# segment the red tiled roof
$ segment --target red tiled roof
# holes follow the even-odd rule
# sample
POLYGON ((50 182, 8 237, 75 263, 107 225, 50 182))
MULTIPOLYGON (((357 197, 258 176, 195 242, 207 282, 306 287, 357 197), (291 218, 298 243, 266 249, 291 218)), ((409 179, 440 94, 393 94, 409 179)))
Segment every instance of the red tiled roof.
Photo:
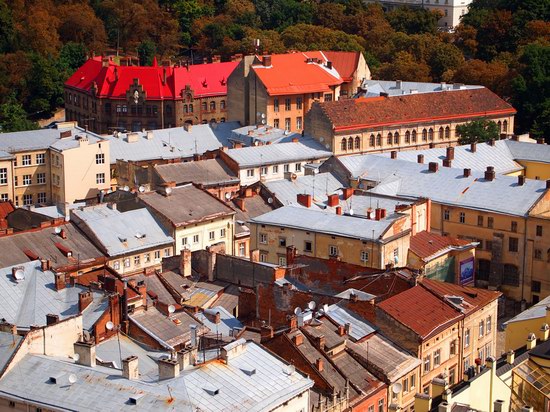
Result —
POLYGON ((360 52, 329 51, 322 51, 328 60, 332 62, 333 66, 338 72, 344 81, 351 81, 357 68, 358 62, 359 62, 360 52))
POLYGON ((443 330, 459 320, 463 316, 458 310, 453 308, 435 295, 421 286, 417 285, 408 290, 383 301, 377 305, 379 308, 414 332, 423 339, 425 339, 443 330))
POLYGON ((118 99, 126 99, 126 93, 136 77, 146 93, 146 98, 151 100, 176 99, 181 98, 181 93, 186 85, 190 85, 195 97, 202 97, 227 95, 227 79, 239 62, 230 62, 192 65, 188 67, 136 66, 120 66, 110 60, 108 67, 104 67, 100 57, 87 60, 67 81, 64 85, 82 90, 89 91, 93 83, 97 84, 97 96, 118 99), (162 82, 166 71, 166 83, 162 82))
POLYGON ((442 298, 446 296, 457 296, 462 297, 467 304, 462 306, 464 313, 469 313, 481 308, 499 298, 502 294, 501 292, 465 286, 461 286, 456 284, 446 282, 442 282, 426 278, 421 280, 421 286, 442 298))
POLYGON ((516 114, 516 109, 486 88, 456 90, 433 93, 429 93, 373 98, 346 99, 337 101, 318 103, 336 130, 352 130, 360 128, 388 126, 405 123, 421 123, 434 120, 470 118, 475 117, 485 117, 491 115, 499 115, 516 114))
POLYGON ((471 244, 471 242, 453 237, 439 235, 432 232, 422 231, 411 238, 410 246, 410 250, 418 256, 423 259, 429 258, 439 252, 452 247, 463 247, 471 244))
POLYGON ((259 79, 266 88, 269 95, 287 95, 330 91, 330 87, 341 84, 342 80, 336 69, 330 70, 325 66, 327 60, 321 51, 314 51, 312 52, 302 52, 271 55, 271 66, 266 67, 261 64, 256 64, 252 66, 259 79), (318 59, 322 63, 307 62, 308 58, 318 59))
POLYGON ((6 219, 8 214, 14 211, 15 209, 12 203, 8 201, 2 201, 4 202, 0 202, 0 219, 6 219))

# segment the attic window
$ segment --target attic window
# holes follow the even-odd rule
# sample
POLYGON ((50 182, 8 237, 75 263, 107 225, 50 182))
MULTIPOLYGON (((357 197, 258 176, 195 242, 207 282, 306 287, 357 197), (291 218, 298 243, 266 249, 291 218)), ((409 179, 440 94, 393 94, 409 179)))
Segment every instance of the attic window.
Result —
POLYGON ((120 242, 124 243, 127 242, 127 238, 121 235, 118 236, 118 237, 120 241, 120 242))
POLYGON ((213 396, 219 394, 220 390, 220 388, 216 386, 210 385, 212 384, 207 384, 203 389, 209 394, 213 396))
POLYGON ((136 238, 138 239, 142 239, 146 237, 146 234, 138 232, 135 235, 136 238))

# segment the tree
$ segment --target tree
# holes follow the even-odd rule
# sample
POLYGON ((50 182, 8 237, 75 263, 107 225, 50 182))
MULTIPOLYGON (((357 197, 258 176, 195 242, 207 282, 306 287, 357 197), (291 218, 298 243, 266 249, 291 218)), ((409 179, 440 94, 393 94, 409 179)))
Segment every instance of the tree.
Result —
POLYGON ((420 34, 425 33, 436 34, 438 27, 438 20, 443 16, 438 12, 434 11, 430 11, 426 9, 402 6, 397 8, 396 8, 387 13, 386 18, 394 30, 404 32, 408 34, 420 34))
POLYGON ((12 50, 14 46, 15 36, 15 32, 14 28, 12 12, 9 6, 7 5, 5 0, 0 0, 0 53, 4 53, 12 50))
POLYGON ((427 61, 431 68, 432 77, 441 81, 443 74, 457 68, 463 63, 464 57, 460 50, 452 44, 440 42, 437 42, 434 46, 427 61))
POLYGON ((503 96, 510 96, 510 80, 511 76, 509 68, 503 62, 495 61, 488 63, 481 60, 474 59, 463 62, 460 66, 458 66, 452 77, 452 81, 459 83, 478 85, 482 85, 503 96))
POLYGON ((379 68, 375 72, 380 79, 387 80, 395 80, 427 82, 431 81, 429 65, 421 61, 417 61, 411 53, 404 51, 400 51, 395 56, 394 60, 391 62, 381 64, 379 68))
POLYGON ((58 61, 58 67, 63 74, 62 78, 66 79, 75 71, 86 62, 87 50, 84 44, 80 43, 68 42, 61 49, 58 61))
POLYGON ((456 132, 459 136, 459 144, 463 145, 478 142, 485 142, 494 139, 498 139, 499 135, 498 125, 491 120, 483 119, 481 120, 476 120, 456 127, 456 132))
POLYGON ((81 3, 66 4, 58 6, 58 10, 61 21, 59 29, 59 36, 62 43, 66 44, 70 42, 84 44, 87 49, 99 53, 103 52, 107 45, 107 36, 103 21, 96 15, 94 10, 87 4, 81 3))
POLYGON ((8 98, 6 102, 0 105, 0 133, 7 132, 23 131, 28 130, 38 129, 38 124, 27 119, 27 114, 20 103, 15 98, 12 93, 8 98))
POLYGON ((30 115, 50 115, 55 109, 63 104, 63 77, 58 68, 55 60, 51 57, 44 57, 36 53, 31 54, 32 68, 26 81, 28 91, 28 95, 24 107, 30 115))
POLYGON ((363 51, 362 39, 358 36, 348 34, 342 31, 329 29, 324 27, 306 24, 299 24, 286 28, 281 34, 281 38, 285 45, 289 49, 300 50, 304 51, 311 50, 326 50, 349 51, 363 51))
POLYGON ((149 40, 145 40, 137 48, 139 60, 141 66, 151 66, 153 62, 156 52, 156 47, 154 43, 149 40))

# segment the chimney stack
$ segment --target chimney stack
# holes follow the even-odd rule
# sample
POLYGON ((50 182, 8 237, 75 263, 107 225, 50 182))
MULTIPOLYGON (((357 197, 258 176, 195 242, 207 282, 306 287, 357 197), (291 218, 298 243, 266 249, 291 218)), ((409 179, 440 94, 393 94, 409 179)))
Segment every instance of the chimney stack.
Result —
POLYGON ((346 330, 344 325, 338 325, 338 335, 340 336, 344 336, 346 334, 346 330))
POLYGON ((309 194, 297 194, 297 202, 303 206, 310 208, 312 205, 312 196, 309 194))
POLYGON ((430 162, 429 165, 429 171, 434 173, 438 171, 439 164, 436 162, 430 162))
POLYGON ((190 249, 186 248, 181 251, 180 270, 180 274, 185 277, 187 277, 191 276, 192 272, 192 253, 190 249))
POLYGON ((343 195, 343 199, 346 200, 350 198, 353 194, 354 193, 354 189, 352 188, 343 188, 342 191, 343 195))
POLYGON ((477 149, 477 144, 476 142, 472 142, 470 145, 470 151, 473 153, 475 153, 477 149))
POLYGON ((518 186, 523 186, 525 182, 525 176, 523 175, 519 175, 518 178, 518 186))
POLYGON ((417 158, 417 162, 420 164, 423 164, 424 162, 424 155, 422 154, 418 154, 417 158))
POLYGON ((463 171, 463 177, 470 177, 471 175, 471 169, 469 168, 465 168, 463 171))
POLYGON ((138 356, 130 356, 122 360, 122 375, 125 379, 132 380, 139 380, 138 356))
POLYGON ((339 198, 338 194, 330 194, 327 199, 327 203, 329 207, 333 207, 338 206, 339 202, 339 198))
POLYGON ((296 335, 294 337, 294 343, 297 347, 298 346, 302 345, 303 341, 303 334, 301 333, 296 333, 296 335))
POLYGON ((549 325, 546 323, 542 325, 539 331, 540 333, 540 338, 539 338, 541 342, 545 342, 549 339, 550 335, 550 325, 549 325))
POLYGON ((505 401, 498 399, 494 401, 493 408, 494 412, 505 412, 505 401))
POLYGON ((513 364, 515 360, 515 352, 512 350, 511 350, 506 353, 506 360, 508 364, 513 364))
POLYGON ((526 346, 527 350, 531 350, 535 348, 537 343, 536 335, 534 333, 530 333, 527 338, 527 342, 526 346))
POLYGON ((442 163, 443 165, 443 167, 450 167, 448 168, 452 167, 452 160, 451 160, 447 158, 445 158, 442 163))
POLYGON ((325 346, 325 336, 323 335, 319 336, 318 335, 315 339, 315 345, 318 349, 323 350, 324 350, 325 346))
POLYGON ((324 369, 324 360, 321 358, 317 358, 316 361, 316 367, 319 372, 322 372, 324 369))
POLYGON ((447 147, 446 152, 446 158, 450 160, 454 160, 454 147, 447 147))
POLYGON ((77 364, 86 366, 91 367, 96 367, 96 346, 92 343, 83 342, 79 341, 79 342, 74 343, 74 351, 75 355, 78 355, 78 359, 76 362, 77 364))
POLYGON ((344 327, 345 329, 346 334, 349 335, 350 335, 352 327, 351 323, 346 323, 344 327))
POLYGON ((263 66, 268 67, 272 65, 271 56, 272 55, 266 55, 262 56, 262 62, 263 66))
POLYGON ((338 215, 342 215, 342 210, 341 206, 337 206, 336 209, 336 214, 338 215))
POLYGON ((382 213, 382 209, 380 208, 376 208, 375 211, 375 220, 379 221, 381 218, 382 213))
POLYGON ((397 151, 393 150, 392 152, 391 150, 391 159, 397 159, 397 151))
POLYGON ((495 179, 496 175, 493 166, 488 166, 485 172, 485 180, 489 181, 493 181, 495 179))
POLYGON ((84 291, 79 293, 78 297, 79 301, 78 300, 79 308, 79 312, 82 313, 93 301, 93 297, 92 293, 89 289, 88 291, 84 291))
POLYGON ((488 143, 489 143, 489 145, 494 147, 495 145, 495 139, 490 139, 488 143))
POLYGON ((178 377, 180 373, 179 362, 174 359, 160 359, 158 362, 159 376, 159 380, 172 379, 178 377))

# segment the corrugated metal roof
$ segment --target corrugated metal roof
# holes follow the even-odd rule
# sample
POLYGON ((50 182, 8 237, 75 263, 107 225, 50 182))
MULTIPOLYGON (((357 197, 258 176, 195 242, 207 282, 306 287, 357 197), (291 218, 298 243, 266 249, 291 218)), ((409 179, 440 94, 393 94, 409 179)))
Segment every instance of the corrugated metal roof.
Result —
POLYGON ((282 129, 276 128, 270 126, 252 125, 250 126, 245 126, 232 131, 230 139, 236 141, 241 142, 245 145, 249 146, 253 146, 255 142, 260 142, 263 144, 270 144, 286 142, 290 142, 294 138, 300 138, 301 134, 292 132, 290 133, 282 129))
POLYGON ((343 326, 350 323, 351 329, 349 335, 357 341, 375 332, 377 328, 366 320, 347 308, 339 306, 338 304, 329 305, 329 310, 324 314, 340 325, 343 326))
POLYGON ((363 155, 340 157, 340 161, 353 177, 380 183, 372 192, 415 198, 425 197, 442 204, 455 205, 474 209, 514 215, 525 216, 546 190, 544 181, 529 179, 521 186, 517 184, 517 177, 498 175, 491 181, 486 180, 483 174, 475 171, 468 177, 463 177, 463 169, 440 167, 436 173, 428 172, 428 164, 420 164, 397 159, 391 159, 380 156, 367 154, 363 155))
POLYGON ((73 220, 85 233, 90 232, 99 243, 99 247, 109 256, 116 256, 155 247, 172 244, 173 238, 167 235, 163 229, 146 208, 122 212, 110 208, 104 204, 72 210, 73 220))
POLYGON ((302 139, 298 142, 294 142, 248 147, 237 149, 229 149, 226 153, 231 158, 242 168, 273 164, 281 164, 287 162, 308 161, 328 158, 333 154, 314 139, 302 139))
POLYGON ((448 236, 443 236, 432 232, 422 231, 411 237, 409 249, 419 257, 426 260, 439 252, 448 251, 466 246, 471 244, 472 242, 448 236))

